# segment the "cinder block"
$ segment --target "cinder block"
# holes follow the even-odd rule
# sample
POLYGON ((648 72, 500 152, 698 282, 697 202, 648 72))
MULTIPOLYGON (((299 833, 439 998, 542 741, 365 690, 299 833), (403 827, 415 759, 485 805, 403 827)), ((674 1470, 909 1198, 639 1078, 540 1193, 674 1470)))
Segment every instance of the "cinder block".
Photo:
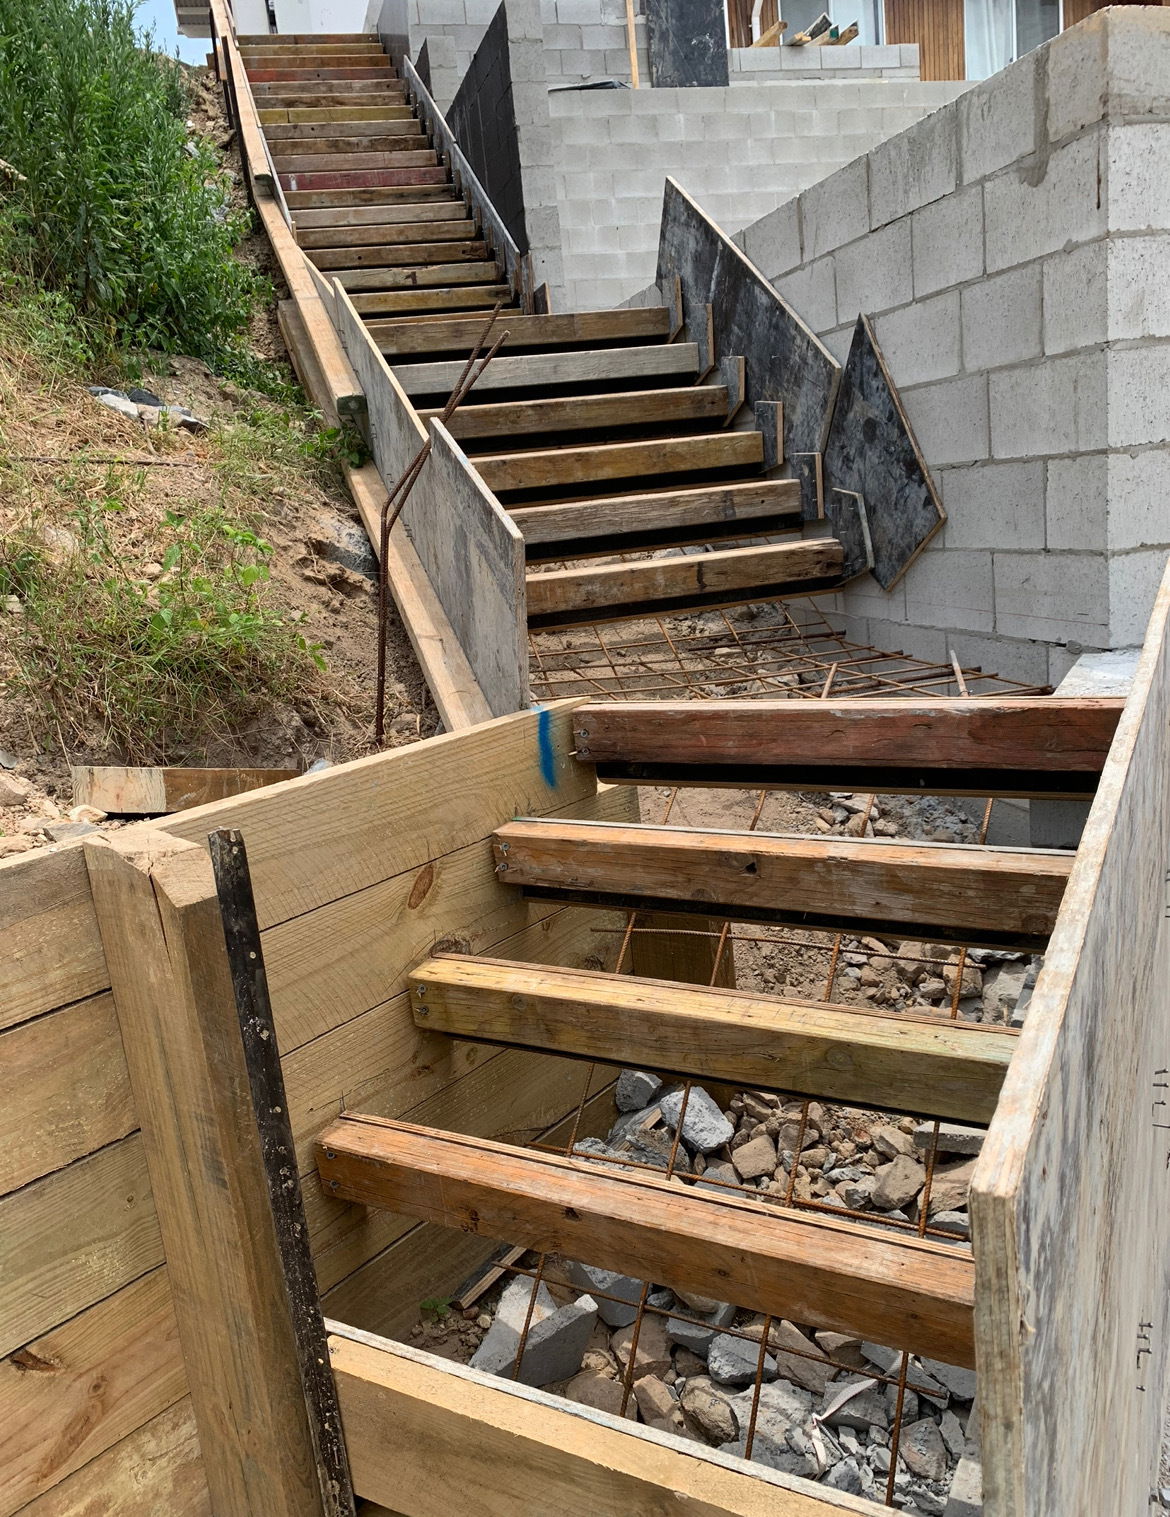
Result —
POLYGON ((792 199, 767 216, 744 228, 742 245, 746 255, 768 279, 773 280, 797 267, 802 261, 800 227, 801 208, 799 199, 792 199))
POLYGON ((936 476, 946 514, 946 549, 1044 549, 1046 541, 1044 460, 1008 463, 980 463, 968 467, 940 470, 936 476))
POLYGON ((566 49, 580 50, 584 47, 583 27, 557 24, 543 26, 543 45, 547 53, 566 49))
POLYGON ((1162 447, 1134 453, 1118 452, 1110 454, 1108 464, 1108 545, 1112 552, 1170 544, 1170 447, 1162 447))
POLYGON ((557 23, 565 25, 591 25, 596 24, 599 14, 598 0, 556 0, 557 23))
POLYGON ((838 283, 838 306, 842 320, 852 320, 861 310, 870 315, 909 303, 913 296, 910 219, 904 218, 840 249, 836 255, 838 283))
POLYGON ((914 293, 917 297, 979 277, 983 272, 983 215, 982 188, 977 185, 961 190, 915 212, 911 218, 914 293))
POLYGON ((950 192, 957 183, 957 125, 953 111, 943 110, 928 116, 900 135, 875 147, 870 156, 870 216, 872 227, 882 226, 950 192))
POLYGON ((1041 264, 1035 263, 966 285, 962 291, 963 367, 969 371, 999 367, 1038 356, 1042 350, 1041 264))
POLYGON ((1110 447, 1126 447, 1154 443, 1163 444, 1170 436, 1170 342, 1156 341, 1140 347, 1110 350, 1108 361, 1108 401, 1109 409, 1108 442, 1110 447))
POLYGON ((840 365, 844 365, 850 350, 856 323, 845 325, 819 334, 821 339, 840 365))
POLYGON ((995 630, 1005 636, 1037 639, 1048 642, 1072 640, 1099 646, 1108 634, 1108 575, 1105 555, 1090 553, 1052 553, 1001 552, 995 555, 995 630))
POLYGON ((1170 176, 1163 170, 1170 157, 1170 123, 1114 125, 1109 129, 1106 144, 1109 226, 1112 231, 1163 231, 1170 227, 1170 176))
POLYGON ((915 560, 905 576, 907 620, 918 625, 990 632, 994 628, 992 558, 991 552, 931 548, 915 560))
POLYGON ((1026 262, 1070 245, 1093 240, 1104 232, 1106 223, 1105 198, 1100 192, 1099 174, 1104 169, 1102 135, 1098 130, 1053 151, 1046 162, 1008 169, 987 180, 984 186, 987 269, 992 272, 1026 262))
MULTIPOLYGON (((1045 353, 1058 354, 1103 343, 1109 335, 1107 256, 1108 242, 1103 239, 1049 256, 1043 263, 1043 340, 1045 353)), ((1142 292, 1127 292, 1129 302, 1142 305, 1142 292)))
POLYGON ((1108 338, 1116 340, 1168 337, 1170 330, 1170 232, 1115 239, 1108 243, 1107 285, 1108 289, 1108 338))
POLYGON ((833 261, 831 256, 802 266, 786 275, 773 281, 775 287, 807 325, 817 332, 831 328, 837 324, 837 313, 833 261))
POLYGON ((1162 118, 1170 117, 1170 15, 1159 8, 1149 11, 1136 9, 1112 10, 1109 15, 1101 17, 1107 36, 1109 111, 1111 120, 1162 118))
POLYGON ((1046 519, 1046 545, 1052 551, 1103 551, 1107 545, 1107 528, 1112 515, 1112 500, 1110 459, 1104 452, 1047 460, 1046 519))
POLYGON ((867 159, 859 158, 853 163, 807 190, 801 198, 801 213, 803 220, 803 255, 807 260, 831 251, 866 234, 869 228, 867 159))
POLYGON ((930 298, 917 301, 878 318, 875 325, 877 340, 896 384, 900 386, 909 386, 954 376, 961 371, 960 345, 959 293, 951 291, 930 298))
POLYGON ((1095 15, 1052 40, 1045 49, 1047 110, 1046 131, 1050 142, 1056 142, 1101 119, 1105 112, 1108 88, 1106 70, 1107 33, 1104 16, 1095 15))
POLYGON ((1144 637, 1152 606, 1167 565, 1167 550, 1165 546, 1157 549, 1138 551, 1111 556, 1109 560, 1109 645, 1113 647, 1127 647, 1139 645, 1144 637))
POLYGON ((987 375, 979 374, 938 382, 901 393, 901 397, 907 416, 928 466, 935 468, 950 464, 968 463, 986 459, 989 452, 989 433, 987 375))
POLYGON ((1048 662, 1049 649, 1042 643, 959 631, 948 635, 946 659, 953 653, 962 667, 1042 686, 1049 683, 1048 662))
POLYGON ((992 456, 998 458, 1026 458, 1041 455, 1097 451, 1106 445, 1106 370, 1104 353, 1097 350, 993 372, 988 376, 990 403, 992 456))
POLYGON ((1037 147, 1037 78, 1038 54, 1033 51, 979 86, 968 91, 953 108, 958 117, 960 177, 963 184, 979 180, 1033 153, 1037 147))

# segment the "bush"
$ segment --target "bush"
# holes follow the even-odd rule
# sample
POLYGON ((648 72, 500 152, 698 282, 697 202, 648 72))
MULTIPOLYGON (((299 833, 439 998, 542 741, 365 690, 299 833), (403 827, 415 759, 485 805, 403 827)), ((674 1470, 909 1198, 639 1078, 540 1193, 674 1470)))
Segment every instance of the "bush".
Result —
POLYGON ((188 139, 184 78, 179 64, 135 38, 133 0, 0 0, 0 155, 26 177, 10 185, 5 220, 9 257, 19 248, 36 284, 67 296, 89 332, 107 343, 186 352, 210 360, 232 347, 248 319, 260 281, 231 255, 248 224, 246 215, 232 211, 210 147, 188 139))

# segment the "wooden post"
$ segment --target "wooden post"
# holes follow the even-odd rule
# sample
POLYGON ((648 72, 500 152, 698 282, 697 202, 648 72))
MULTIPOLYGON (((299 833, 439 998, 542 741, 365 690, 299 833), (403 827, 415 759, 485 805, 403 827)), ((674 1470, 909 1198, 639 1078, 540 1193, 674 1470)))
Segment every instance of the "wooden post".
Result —
POLYGON ((631 88, 635 89, 639 88, 639 71, 637 53, 636 27, 634 7, 634 0, 626 0, 626 22, 627 42, 631 74, 631 88))
POLYGON ((173 1292, 182 1349, 214 1511, 235 1517, 338 1517, 353 1510, 341 1493, 325 1490, 316 1456, 255 1118, 211 863, 203 849, 166 833, 137 829, 86 840, 86 859, 146 1153, 173 1292))

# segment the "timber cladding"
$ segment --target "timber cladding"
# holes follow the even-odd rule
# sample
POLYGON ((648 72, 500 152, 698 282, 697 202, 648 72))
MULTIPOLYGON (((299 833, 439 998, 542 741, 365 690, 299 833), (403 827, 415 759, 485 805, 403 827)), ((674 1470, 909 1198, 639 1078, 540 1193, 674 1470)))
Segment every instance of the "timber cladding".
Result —
MULTIPOLYGON (((523 714, 115 834, 119 842, 164 834, 201 843, 215 826, 238 826, 248 844, 299 1168, 309 1174, 315 1136, 345 1105, 485 1136, 540 1133, 577 1105, 581 1065, 539 1053, 492 1048, 414 1029, 405 976, 434 946, 602 968, 619 918, 525 901, 493 876, 490 837, 514 813, 559 813, 622 822, 636 815, 632 793, 598 787, 593 770, 571 760, 570 708, 523 714)), ((198 1368, 183 1351, 148 1163, 82 848, 69 845, 0 863, 0 1222, 6 1287, 0 1306, 0 1516, 71 1517, 83 1511, 176 1517, 213 1511, 214 1470, 201 1462, 191 1397, 198 1368)), ((310 1236, 326 1310, 360 1327, 390 1334, 410 1326, 424 1297, 456 1284, 493 1245, 328 1199, 315 1183, 304 1188, 310 1236)), ((613 1074, 599 1067, 592 1089, 602 1091, 613 1074)))

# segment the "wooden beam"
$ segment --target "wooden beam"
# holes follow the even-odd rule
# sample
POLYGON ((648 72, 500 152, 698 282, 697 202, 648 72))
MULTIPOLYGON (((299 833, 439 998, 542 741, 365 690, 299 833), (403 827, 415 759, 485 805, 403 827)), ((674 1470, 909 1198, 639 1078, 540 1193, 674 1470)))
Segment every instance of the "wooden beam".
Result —
POLYGON ((635 479, 641 476, 760 466, 763 460, 762 436, 757 431, 724 431, 680 437, 661 437, 625 442, 588 444, 476 456, 475 466, 487 485, 497 493, 564 488, 605 480, 635 479))
POLYGON ((453 285, 356 294, 351 298, 354 309, 363 315, 391 312, 422 314, 436 311, 467 310, 488 311, 498 302, 506 303, 514 297, 511 288, 506 282, 467 285, 453 285))
MULTIPOLYGON (((476 392, 551 385, 590 384, 600 380, 643 379, 647 377, 698 374, 697 347, 689 342, 632 347, 496 357, 476 383, 476 392)), ((464 365, 462 360, 404 365, 396 363, 393 368, 401 384, 411 394, 447 394, 458 379, 464 365)))
POLYGON ((316 250, 333 249, 352 249, 363 245, 381 244, 397 246, 440 241, 470 241, 475 237, 475 222, 465 217, 450 217, 443 219, 379 223, 362 226, 326 228, 298 228, 298 241, 302 247, 313 251, 316 262, 316 250))
POLYGON ((602 778, 627 782, 788 788, 943 793, 1083 796, 1093 794, 1123 706, 1121 699, 999 698, 900 699, 760 702, 755 701, 590 703, 575 711, 574 734, 579 758, 597 765, 602 778))
POLYGON ((334 1517, 346 1509, 321 1489, 285 1294, 279 1248, 268 1204, 260 1142, 248 1094, 248 1081, 210 861, 202 849, 156 830, 136 829, 86 840, 86 854, 171 1278, 187 1375, 215 1510, 253 1517, 334 1517))
MULTIPOLYGON (((459 441, 539 433, 554 433, 706 420, 721 422, 727 414, 728 392, 721 384, 586 396, 574 396, 496 404, 465 404, 451 417, 447 427, 459 441)), ((420 412, 424 420, 438 414, 438 410, 420 412)), ((501 323, 510 321, 508 314, 502 315, 501 323)))
POLYGON ((1042 946, 1051 930, 1073 861, 1068 854, 956 845, 819 838, 534 819, 513 821, 498 829, 494 840, 499 878, 546 895, 652 909, 687 909, 739 919, 850 926, 912 939, 975 941, 1042 946))
POLYGON ((597 567, 583 567, 527 574, 529 628, 559 627, 604 619, 637 618, 661 612, 707 608, 831 588, 838 580, 842 557, 841 545, 834 539, 820 539, 790 543, 717 550, 704 554, 655 559, 597 567))
POLYGON ((688 1443, 629 1422, 622 1425, 586 1407, 449 1362, 408 1346, 331 1323, 330 1353, 359 1492, 390 1517, 408 1504, 411 1517, 445 1517, 468 1508, 468 1492, 490 1492, 493 1509, 517 1517, 556 1512, 563 1517, 595 1517, 599 1513, 651 1514, 668 1509, 676 1517, 848 1517, 873 1511, 873 1503, 788 1477, 757 1463, 752 1469, 701 1444, 688 1443))
POLYGON ((989 1122, 1017 1038, 1014 1032, 927 1016, 893 1015, 862 1008, 681 985, 676 982, 459 955, 444 955, 424 961, 409 977, 416 1025, 462 1038, 510 1044, 681 1075, 732 1082, 738 1086, 814 1095, 857 1105, 979 1123, 989 1122))
POLYGON ((71 770, 75 804, 92 806, 115 815, 163 815, 222 800, 263 787, 299 777, 301 770, 289 769, 75 766, 71 770))
MULTIPOLYGON (((669 336, 669 313, 661 306, 559 315, 509 314, 500 318, 499 329, 508 331, 503 350, 525 347, 546 347, 635 341, 669 336)), ((386 354, 430 353, 448 351, 470 351, 481 336, 482 322, 454 319, 421 323, 405 321, 372 324, 372 333, 386 354)))
POLYGON ((898 1238, 869 1227, 776 1209, 745 1199, 702 1192, 640 1172, 618 1173, 582 1159, 569 1159, 381 1118, 347 1114, 324 1129, 317 1143, 318 1171, 328 1192, 339 1198, 423 1218, 428 1221, 615 1269, 669 1286, 730 1299, 745 1308, 862 1337, 966 1367, 973 1364, 973 1263, 970 1255, 951 1246, 898 1238))
MULTIPOLYGON (((448 286, 454 283, 496 282, 501 279, 501 269, 495 261, 479 260, 434 262, 423 265, 413 258, 405 265, 381 269, 348 269, 339 271, 334 275, 346 291, 376 291, 380 289, 398 290, 429 286, 448 286)), ((416 248, 410 251, 417 256, 416 248)))
MULTIPOLYGON (((478 265, 488 258, 488 246, 481 240, 435 240, 437 241, 380 244, 315 250, 313 260, 321 270, 336 271, 336 275, 348 289, 353 279, 360 277, 374 279, 383 269, 433 264, 478 265)), ((460 278, 461 268, 444 270, 447 280, 454 282, 460 278)))

